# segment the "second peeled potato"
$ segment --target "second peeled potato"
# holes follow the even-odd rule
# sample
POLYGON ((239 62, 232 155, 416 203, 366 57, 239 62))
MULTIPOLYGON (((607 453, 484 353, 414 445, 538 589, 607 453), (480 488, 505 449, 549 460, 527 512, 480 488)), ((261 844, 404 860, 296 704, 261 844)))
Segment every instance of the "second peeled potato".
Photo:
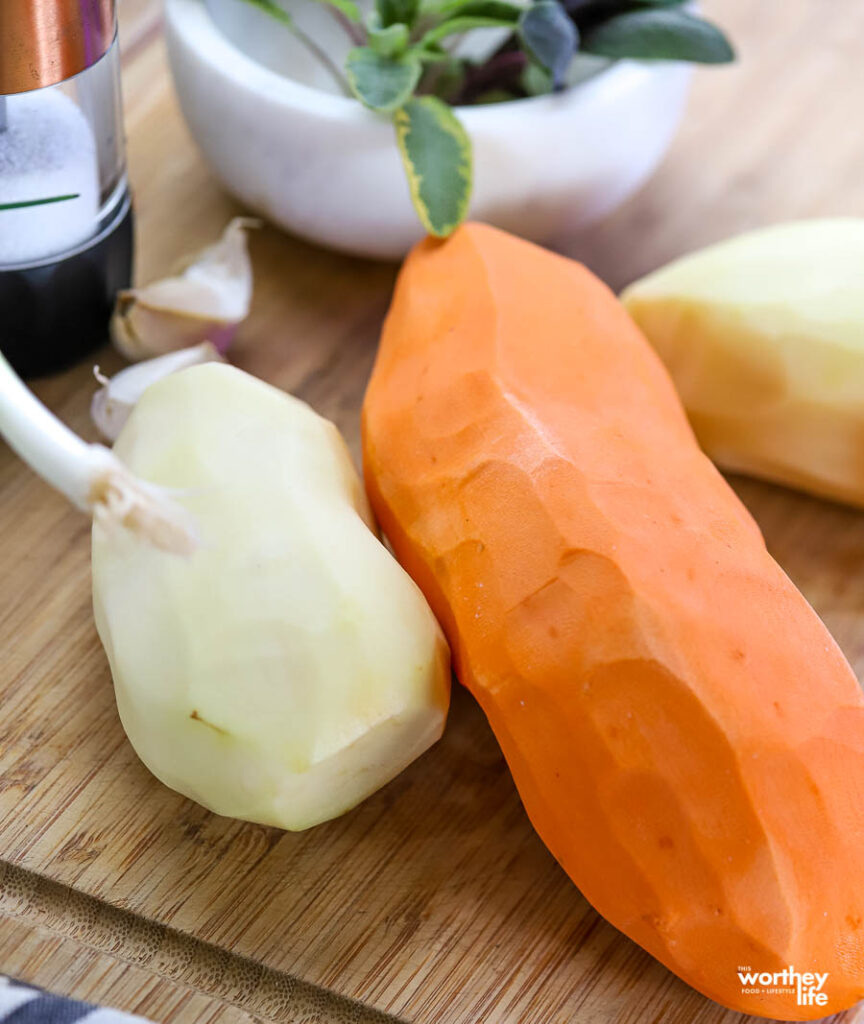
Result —
POLYGON ((723 468, 747 473, 864 507, 864 220, 848 218, 793 222, 743 235, 679 260, 632 285, 623 295, 624 303, 669 369, 703 449, 723 468))

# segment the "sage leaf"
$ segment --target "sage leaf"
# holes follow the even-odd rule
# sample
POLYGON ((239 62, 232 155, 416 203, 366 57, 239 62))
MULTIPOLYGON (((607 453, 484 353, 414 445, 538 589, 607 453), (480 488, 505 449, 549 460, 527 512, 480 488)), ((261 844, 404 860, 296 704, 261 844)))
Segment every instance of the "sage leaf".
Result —
POLYGON ((735 59, 734 50, 721 30, 711 23, 680 10, 656 8, 624 13, 603 22, 583 32, 582 49, 587 52, 616 59, 676 60, 708 64, 727 63, 735 59))
POLYGON ((397 58, 383 56, 368 47, 357 47, 349 53, 346 64, 347 77, 351 90, 364 105, 376 111, 391 111, 403 105, 413 92, 420 78, 422 66, 417 57, 409 53, 397 58))
POLYGON ((368 30, 368 37, 369 47, 380 56, 388 58, 395 57, 404 52, 409 42, 409 30, 407 25, 400 23, 394 23, 385 28, 368 30))
POLYGON ((470 139, 461 123, 448 105, 435 96, 414 97, 395 112, 394 119, 398 144, 406 171, 413 204, 423 225, 430 234, 439 237, 447 236, 462 222, 467 214, 472 188, 472 155, 470 139))
POLYGON ((375 7, 383 29, 395 24, 403 24, 409 27, 413 26, 418 13, 420 5, 419 0, 376 0, 375 7))
POLYGON ((579 42, 578 30, 562 5, 558 0, 539 0, 523 12, 519 24, 519 34, 525 46, 540 64, 550 72, 554 89, 563 89, 565 82, 565 76, 579 42))

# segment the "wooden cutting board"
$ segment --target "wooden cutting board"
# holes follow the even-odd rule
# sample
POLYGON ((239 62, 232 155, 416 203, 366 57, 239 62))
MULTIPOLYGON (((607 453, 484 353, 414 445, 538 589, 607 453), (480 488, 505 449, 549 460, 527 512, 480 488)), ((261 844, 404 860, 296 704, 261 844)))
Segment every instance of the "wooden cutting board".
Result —
MULTIPOLYGON (((94 631, 90 609, 88 525, 2 449, 0 453, 0 633, 3 657, 0 741, 0 967, 169 1020, 251 1019, 360 1022, 386 1019, 371 1008, 417 1024, 563 1024, 571 1021, 730 1024, 745 1020, 694 993, 596 916, 530 829, 493 737, 472 699, 457 689, 446 737, 389 787, 340 820, 297 835, 216 817, 161 786, 138 762, 118 722, 107 666, 94 631)), ((831 0, 801 0, 756 4, 749 0, 715 0, 704 5, 737 39, 743 58, 738 68, 700 71, 686 126, 656 178, 616 216, 571 246, 615 287, 684 251, 745 228, 791 216, 864 212, 864 135, 857 130, 864 99, 860 70, 864 7, 859 0, 831 0)), ((254 310, 232 355, 239 365, 301 396, 342 427, 357 455, 358 409, 396 269, 328 254, 266 228, 252 240, 257 282, 254 310)), ((156 0, 121 0, 127 121, 139 223, 139 279, 162 275, 178 257, 214 238, 236 209, 219 189, 192 145, 177 112, 165 65, 156 0)), ((769 547, 828 623, 858 671, 864 677, 864 514, 752 482, 734 483, 765 531, 769 547)), ((87 366, 38 385, 38 393, 74 428, 92 438, 87 409, 93 386, 87 366)), ((121 363, 107 351, 100 360, 109 372, 121 363)))

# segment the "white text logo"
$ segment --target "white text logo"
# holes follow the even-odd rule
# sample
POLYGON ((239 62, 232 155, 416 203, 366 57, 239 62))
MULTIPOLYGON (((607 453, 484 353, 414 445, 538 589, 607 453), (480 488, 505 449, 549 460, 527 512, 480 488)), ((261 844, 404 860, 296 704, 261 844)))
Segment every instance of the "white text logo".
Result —
POLYGON ((829 973, 799 972, 792 965, 778 972, 756 972, 750 967, 739 967, 738 974, 743 994, 794 994, 798 1006, 826 1006, 828 999, 828 994, 822 991, 829 973))

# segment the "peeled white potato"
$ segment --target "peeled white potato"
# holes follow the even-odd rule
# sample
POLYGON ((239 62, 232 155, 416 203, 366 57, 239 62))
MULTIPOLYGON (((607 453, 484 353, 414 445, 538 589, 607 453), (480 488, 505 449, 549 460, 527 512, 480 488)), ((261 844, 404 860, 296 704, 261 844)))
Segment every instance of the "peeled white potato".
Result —
POLYGON ((203 544, 188 558, 159 552, 122 529, 110 534, 98 524, 93 531, 93 586, 96 624, 110 662, 121 720, 135 750, 158 779, 217 813, 298 831, 343 813, 389 781, 442 735, 449 699, 449 653, 439 627, 418 588, 379 542, 365 495, 338 430, 302 402, 230 366, 214 363, 183 370, 148 387, 121 433, 114 451, 141 478, 173 489, 197 522, 203 544))
POLYGON ((623 295, 624 303, 669 368, 703 449, 720 465, 836 499, 864 506, 864 219, 798 221, 744 235, 684 258, 634 284, 623 295))

